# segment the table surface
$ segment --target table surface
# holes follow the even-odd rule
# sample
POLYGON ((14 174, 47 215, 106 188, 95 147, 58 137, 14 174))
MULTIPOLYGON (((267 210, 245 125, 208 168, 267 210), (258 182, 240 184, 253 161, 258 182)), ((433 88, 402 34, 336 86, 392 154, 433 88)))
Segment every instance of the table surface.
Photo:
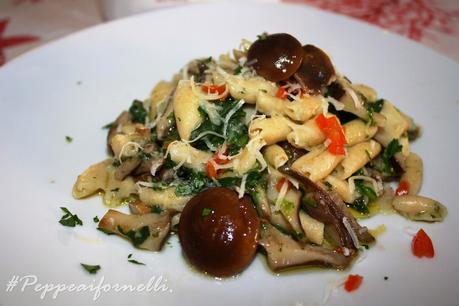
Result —
MULTIPOLYGON (((161 9, 168 6, 200 2, 220 2, 216 0, 117 0, 0 0, 0 66, 4 65, 9 61, 20 54, 55 39, 68 35, 72 33, 110 20, 148 10, 161 9)), ((459 61, 459 1, 455 0, 257 0, 251 2, 284 2, 308 5, 361 20, 407 37, 431 48, 449 57, 459 61)))

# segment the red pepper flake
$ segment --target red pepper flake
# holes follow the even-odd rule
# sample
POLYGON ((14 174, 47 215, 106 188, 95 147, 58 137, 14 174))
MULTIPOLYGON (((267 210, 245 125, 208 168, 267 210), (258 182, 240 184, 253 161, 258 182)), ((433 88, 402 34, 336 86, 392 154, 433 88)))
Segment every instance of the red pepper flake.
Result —
POLYGON ((328 151, 335 155, 345 155, 345 150, 344 145, 347 143, 345 137, 344 131, 338 119, 334 116, 327 118, 322 114, 318 115, 315 120, 315 121, 320 130, 322 131, 329 142, 328 151))
POLYGON ((288 97, 288 93, 285 89, 284 87, 279 87, 279 88, 276 93, 276 97, 282 99, 284 99, 288 97))
POLYGON ((405 195, 409 194, 409 189, 410 187, 408 182, 404 181, 400 181, 398 188, 396 190, 396 195, 398 196, 405 195))
POLYGON ((433 245, 432 241, 428 235, 427 235, 423 229, 420 229, 417 233, 413 238, 411 245, 412 251, 414 255, 420 258, 422 257, 433 258, 435 254, 433 245))
POLYGON ((283 178, 280 179, 277 183, 275 187, 278 192, 280 192, 281 189, 284 184, 287 183, 287 190, 289 190, 291 188, 292 184, 290 181, 283 177, 283 178))
POLYGON ((219 85, 221 86, 215 85, 202 85, 201 88, 204 93, 211 94, 216 94, 220 95, 224 93, 226 89, 226 85, 219 85))
POLYGON ((212 159, 207 162, 207 169, 206 167, 207 176, 210 178, 216 178, 217 176, 217 171, 213 163, 212 164, 212 159))
POLYGON ((357 274, 353 275, 349 275, 344 285, 344 287, 346 291, 351 292, 357 290, 360 286, 363 280, 363 277, 357 274))

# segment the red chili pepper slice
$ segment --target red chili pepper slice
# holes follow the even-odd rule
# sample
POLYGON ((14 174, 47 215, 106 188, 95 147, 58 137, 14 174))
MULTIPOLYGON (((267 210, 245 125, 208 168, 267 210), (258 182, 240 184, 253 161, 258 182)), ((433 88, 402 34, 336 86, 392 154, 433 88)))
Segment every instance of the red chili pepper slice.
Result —
POLYGON ((423 229, 420 229, 417 233, 413 238, 411 246, 413 254, 418 257, 420 258, 422 257, 433 258, 435 254, 433 245, 432 241, 428 235, 427 235, 423 229))

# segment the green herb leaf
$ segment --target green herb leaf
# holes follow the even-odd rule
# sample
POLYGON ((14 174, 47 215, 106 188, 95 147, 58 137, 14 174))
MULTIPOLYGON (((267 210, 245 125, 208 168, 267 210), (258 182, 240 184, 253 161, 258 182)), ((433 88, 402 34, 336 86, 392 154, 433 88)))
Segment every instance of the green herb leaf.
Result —
POLYGON ((362 181, 358 180, 356 181, 355 182, 355 186, 361 195, 367 197, 369 202, 370 202, 374 201, 377 197, 377 195, 374 190, 370 187, 366 186, 362 181))
POLYGON ((134 100, 130 108, 129 109, 129 113, 131 114, 133 122, 141 123, 144 124, 147 116, 147 111, 144 106, 143 102, 138 100, 134 100))
POLYGON ((128 258, 128 262, 138 265, 145 265, 147 264, 138 261, 134 259, 131 259, 132 255, 133 254, 129 254, 127 258, 128 258))
POLYGON ((91 274, 96 274, 101 268, 101 266, 99 265, 91 265, 80 263, 80 264, 85 270, 91 274))
POLYGON ((118 226, 118 231, 123 235, 130 239, 134 246, 138 246, 142 244, 150 235, 150 231, 149 227, 147 225, 135 230, 130 230, 126 232, 123 230, 121 226, 118 226))
POLYGON ((239 65, 235 68, 234 73, 234 75, 238 75, 240 74, 242 70, 242 67, 243 66, 239 65))
POLYGON ((212 213, 213 213, 213 210, 209 208, 203 208, 201 214, 202 217, 206 217, 212 213))
POLYGON ((226 177, 218 179, 220 186, 224 187, 228 187, 239 186, 241 183, 241 178, 237 177, 226 177))
POLYGON ((198 193, 207 188, 215 186, 215 183, 209 178, 207 176, 204 172, 200 172, 194 171, 190 169, 183 168, 182 171, 185 177, 183 182, 179 183, 176 187, 175 194, 178 196, 184 196, 198 193))
POLYGON ((65 136, 66 141, 67 143, 71 143, 73 140, 73 138, 69 136, 65 136))
POLYGON ((93 219, 94 222, 97 223, 100 221, 98 217, 99 216, 95 216, 93 219))
POLYGON ((110 129, 114 124, 114 122, 111 122, 107 124, 102 127, 102 129, 110 129))
POLYGON ((266 32, 264 32, 259 35, 257 35, 257 39, 259 40, 263 40, 267 38, 268 37, 268 33, 266 32))
POLYGON ((351 208, 364 215, 369 214, 369 210, 367 206, 367 200, 363 196, 358 198, 352 203, 347 204, 347 206, 351 208))
POLYGON ((380 113, 382 109, 384 104, 384 99, 379 99, 374 102, 368 102, 367 104, 367 108, 371 110, 373 112, 380 113))
POLYGON ((295 207, 294 203, 285 199, 283 199, 280 206, 280 210, 286 215, 292 213, 292 212, 295 207))
POLYGON ((158 205, 155 205, 151 206, 151 212, 157 214, 161 214, 163 211, 162 207, 158 205))
POLYGON ((384 169, 382 169, 386 172, 392 173, 394 170, 392 166, 390 161, 391 159, 396 153, 401 152, 402 148, 402 146, 397 139, 393 139, 384 150, 382 156, 383 161, 384 165, 384 169))
POLYGON ((146 264, 133 259, 129 259, 128 262, 138 265, 146 265, 146 264))
POLYGON ((65 226, 71 227, 75 227, 77 225, 83 225, 82 221, 80 220, 76 214, 72 214, 68 209, 64 207, 60 207, 61 210, 65 213, 61 218, 59 221, 59 223, 65 226))
POLYGON ((121 163, 119 159, 115 158, 114 157, 112 164, 112 166, 117 168, 118 167, 122 164, 121 163))

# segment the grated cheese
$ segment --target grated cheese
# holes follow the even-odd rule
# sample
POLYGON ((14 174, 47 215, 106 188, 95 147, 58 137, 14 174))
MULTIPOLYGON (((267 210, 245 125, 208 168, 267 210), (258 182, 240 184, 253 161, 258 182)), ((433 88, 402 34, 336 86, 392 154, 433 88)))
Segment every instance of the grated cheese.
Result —
POLYGON ((350 88, 346 87, 348 88, 345 88, 345 91, 349 94, 353 101, 356 108, 363 108, 363 107, 360 100, 357 96, 355 92, 355 91, 350 88))
POLYGON ((206 100, 201 100, 200 103, 200 107, 205 111, 213 125, 220 125, 223 120, 223 118, 219 115, 219 111, 223 108, 222 107, 214 103, 212 103, 206 100))
POLYGON ((280 210, 281 208, 282 201, 283 201, 288 191, 288 179, 285 179, 280 190, 275 203, 274 210, 275 212, 280 210))
POLYGON ((375 193, 379 195, 383 192, 383 187, 381 182, 378 182, 373 178, 366 176, 359 175, 357 176, 353 176, 348 179, 349 186, 349 190, 351 194, 354 194, 355 190, 355 180, 364 180, 369 182, 372 183, 375 193))
POLYGON ((123 156, 132 156, 136 154, 138 152, 144 149, 143 148, 140 144, 132 141, 127 141, 122 147, 119 154, 118 159, 120 162, 121 163, 123 162, 122 159, 123 156), (134 152, 130 152, 127 155, 125 151, 128 150, 128 147, 131 146, 134 148, 130 149, 134 152))
POLYGON ((242 176, 241 185, 238 187, 236 187, 236 191, 238 192, 238 197, 241 198, 243 197, 245 192, 245 188, 247 177, 248 175, 246 174, 242 176))
POLYGON ((325 98, 325 99, 328 103, 333 105, 336 110, 339 111, 343 110, 345 106, 344 103, 341 102, 330 96, 328 97, 325 98))

